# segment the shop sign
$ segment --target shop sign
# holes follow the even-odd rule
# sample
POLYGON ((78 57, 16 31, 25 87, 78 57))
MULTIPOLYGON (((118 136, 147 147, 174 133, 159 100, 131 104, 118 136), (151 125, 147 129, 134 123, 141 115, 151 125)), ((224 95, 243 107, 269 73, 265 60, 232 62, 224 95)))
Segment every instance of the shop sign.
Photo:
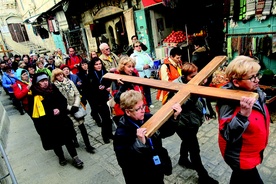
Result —
POLYGON ((110 15, 113 15, 114 14, 123 12, 123 9, 117 7, 111 6, 107 6, 109 7, 105 7, 103 8, 99 11, 98 12, 94 17, 94 20, 101 18, 106 17, 110 15))
POLYGON ((114 6, 112 7, 117 7, 121 9, 123 9, 123 5, 121 1, 122 0, 106 0, 108 1, 103 1, 94 6, 94 9, 93 7, 91 14, 92 12, 93 16, 97 16, 95 15, 99 13, 98 12, 107 7, 114 6))
POLYGON ((162 3, 162 0, 142 0, 142 1, 144 8, 145 8, 158 4, 162 3))

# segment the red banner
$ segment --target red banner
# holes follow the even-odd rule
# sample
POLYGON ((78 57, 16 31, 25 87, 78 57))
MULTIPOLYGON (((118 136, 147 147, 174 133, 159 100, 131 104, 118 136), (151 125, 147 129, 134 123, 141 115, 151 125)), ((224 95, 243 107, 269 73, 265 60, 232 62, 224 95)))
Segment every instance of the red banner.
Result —
POLYGON ((162 3, 162 0, 142 0, 142 1, 144 8, 158 4, 162 3))

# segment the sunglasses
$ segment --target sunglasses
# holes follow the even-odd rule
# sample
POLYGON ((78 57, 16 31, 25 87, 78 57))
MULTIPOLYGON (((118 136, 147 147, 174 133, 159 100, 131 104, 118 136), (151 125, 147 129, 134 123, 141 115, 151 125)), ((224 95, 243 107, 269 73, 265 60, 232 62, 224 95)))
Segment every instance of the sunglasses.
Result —
POLYGON ((135 45, 135 47, 141 47, 141 45, 135 45))
POLYGON ((109 48, 104 49, 107 51, 111 49, 109 48))

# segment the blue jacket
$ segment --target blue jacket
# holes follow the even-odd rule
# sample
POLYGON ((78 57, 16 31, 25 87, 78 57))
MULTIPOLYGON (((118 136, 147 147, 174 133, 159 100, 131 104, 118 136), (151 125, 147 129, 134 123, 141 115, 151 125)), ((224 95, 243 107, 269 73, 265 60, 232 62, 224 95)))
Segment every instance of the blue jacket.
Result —
POLYGON ((2 78, 2 84, 4 88, 8 90, 9 93, 13 93, 13 88, 11 87, 15 82, 17 79, 17 78, 14 71, 12 69, 11 72, 13 76, 14 77, 9 76, 5 71, 2 78))
POLYGON ((75 74, 69 74, 68 77, 69 79, 73 81, 73 82, 76 86, 79 90, 81 86, 76 83, 81 82, 82 82, 80 78, 75 74))

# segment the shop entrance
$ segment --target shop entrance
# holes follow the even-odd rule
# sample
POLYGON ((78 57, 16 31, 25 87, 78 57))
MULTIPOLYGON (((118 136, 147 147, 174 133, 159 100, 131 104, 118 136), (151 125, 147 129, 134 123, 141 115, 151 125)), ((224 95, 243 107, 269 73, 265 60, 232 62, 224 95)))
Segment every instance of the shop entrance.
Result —
MULTIPOLYGON (((126 31, 125 26, 122 20, 123 20, 123 18, 122 16, 112 19, 105 22, 105 27, 107 39, 109 45, 112 51, 117 54, 121 54, 124 46, 128 46, 128 40, 126 31)), ((102 40, 103 42, 103 39, 102 40)))

